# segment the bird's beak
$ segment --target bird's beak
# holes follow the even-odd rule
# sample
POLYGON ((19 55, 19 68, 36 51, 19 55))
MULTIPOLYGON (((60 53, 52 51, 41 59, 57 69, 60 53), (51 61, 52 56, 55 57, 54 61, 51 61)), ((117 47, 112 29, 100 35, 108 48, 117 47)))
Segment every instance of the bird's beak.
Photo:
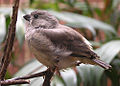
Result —
POLYGON ((27 15, 23 16, 24 19, 28 21, 30 21, 30 15, 27 15))

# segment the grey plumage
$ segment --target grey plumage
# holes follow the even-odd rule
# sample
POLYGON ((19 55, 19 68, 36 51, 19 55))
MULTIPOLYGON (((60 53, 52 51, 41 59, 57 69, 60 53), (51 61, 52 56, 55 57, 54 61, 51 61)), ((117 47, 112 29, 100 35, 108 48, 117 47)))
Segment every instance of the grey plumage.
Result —
POLYGON ((33 12, 29 15, 24 16, 24 17, 27 21, 26 22, 26 30, 25 37, 31 50, 38 60, 43 64, 49 67, 56 67, 59 69, 63 69, 69 67, 76 66, 76 62, 80 62, 94 65, 98 65, 106 69, 112 68, 111 67, 109 64, 105 63, 99 59, 99 56, 93 51, 91 46, 90 44, 81 34, 69 27, 59 24, 58 20, 53 16, 48 13, 47 11, 43 11, 39 10, 40 11, 35 11, 33 12))

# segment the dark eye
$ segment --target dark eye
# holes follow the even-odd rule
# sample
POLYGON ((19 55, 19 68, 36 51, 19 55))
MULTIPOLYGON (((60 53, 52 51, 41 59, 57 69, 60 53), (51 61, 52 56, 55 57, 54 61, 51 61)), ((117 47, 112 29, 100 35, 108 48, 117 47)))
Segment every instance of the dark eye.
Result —
POLYGON ((34 17, 35 18, 37 19, 38 18, 38 14, 35 14, 34 17))

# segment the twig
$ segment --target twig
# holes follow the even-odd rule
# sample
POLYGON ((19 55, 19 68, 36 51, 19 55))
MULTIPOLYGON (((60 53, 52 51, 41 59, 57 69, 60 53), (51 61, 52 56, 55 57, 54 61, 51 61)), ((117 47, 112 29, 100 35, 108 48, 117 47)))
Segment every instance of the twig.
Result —
POLYGON ((15 80, 24 79, 28 79, 37 77, 44 76, 47 72, 48 71, 44 71, 42 72, 30 75, 23 76, 10 79, 11 80, 15 80))
POLYGON ((43 86, 50 86, 50 81, 55 71, 55 68, 52 69, 50 68, 45 71, 38 73, 30 75, 23 76, 19 77, 12 78, 7 80, 4 80, 0 82, 2 86, 3 85, 8 85, 21 84, 29 84, 30 81, 28 80, 24 80, 26 79, 35 78, 36 77, 45 76, 45 80, 44 81, 43 86))
POLYGON ((1 81, 0 80, 1 85, 8 85, 21 84, 29 84, 30 81, 28 80, 24 80, 27 79, 33 78, 37 77, 44 76, 48 73, 48 69, 47 71, 45 71, 38 73, 30 75, 29 75, 18 77, 13 78, 1 81))
POLYGON ((45 79, 43 83, 43 86, 50 86, 50 81, 55 71, 55 68, 51 69, 52 68, 49 68, 46 73, 45 75, 45 79))
POLYGON ((31 82, 28 80, 3 80, 5 81, 1 81, 1 85, 10 85, 23 84, 29 84, 31 82))
POLYGON ((4 79, 8 65, 9 65, 11 58, 11 54, 14 41, 16 28, 16 24, 18 11, 19 4, 19 0, 15 0, 15 3, 13 7, 13 12, 12 17, 9 28, 8 27, 9 30, 5 44, 4 52, 3 55, 0 66, 0 80, 4 80, 4 79))

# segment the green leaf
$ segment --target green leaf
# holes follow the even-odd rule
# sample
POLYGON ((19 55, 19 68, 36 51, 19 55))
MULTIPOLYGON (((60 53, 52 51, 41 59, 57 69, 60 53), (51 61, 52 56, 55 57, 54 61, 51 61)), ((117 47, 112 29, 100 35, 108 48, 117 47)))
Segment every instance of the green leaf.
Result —
POLYGON ((120 4, 120 0, 113 0, 112 7, 113 9, 117 9, 115 8, 120 4))
POLYGON ((98 54, 101 58, 102 60, 108 63, 110 63, 119 52, 120 50, 120 45, 119 47, 120 43, 120 40, 114 40, 112 41, 111 41, 107 43, 100 48, 99 47, 96 51, 97 54, 98 52, 98 54))
POLYGON ((112 61, 112 65, 113 65, 118 68, 115 68, 119 70, 120 70, 120 59, 118 58, 119 59, 115 59, 112 61))
POLYGON ((26 15, 21 11, 19 11, 18 19, 17 20, 16 31, 16 35, 20 45, 21 47, 24 41, 25 27, 25 25, 22 19, 23 17, 23 15, 26 15))
MULTIPOLYGON (((71 69, 67 70, 65 72, 62 70, 61 69, 61 74, 62 78, 58 77, 59 76, 54 76, 52 82, 51 81, 52 86, 55 86, 53 85, 58 86, 76 86, 77 80, 76 81, 76 76, 75 72, 71 69)), ((14 75, 14 77, 22 76, 35 73, 45 71, 46 69, 46 67, 41 64, 36 60, 33 60, 31 61, 22 68, 19 72, 14 75)), ((32 79, 31 80, 31 84, 29 85, 34 86, 38 86, 36 85, 41 86, 42 82, 43 84, 43 79, 41 76, 40 78, 32 79)), ((20 85, 23 86, 30 86, 28 85, 20 85)))
POLYGON ((0 14, 0 45, 2 43, 6 34, 6 25, 5 16, 2 14, 0 14))
POLYGON ((57 76, 54 76, 52 81, 51 84, 53 86, 66 86, 66 84, 63 79, 63 78, 56 75, 57 76))
POLYGON ((77 0, 67 0, 68 5, 72 7, 73 7, 76 1, 77 0))
POLYGON ((83 11, 86 11, 87 13, 87 7, 85 3, 83 2, 76 2, 74 5, 74 7, 83 11))
MULTIPOLYGON (((102 67, 87 65, 83 64, 78 67, 77 68, 81 77, 82 81, 83 82, 85 86, 89 86, 87 85, 92 86, 101 86, 100 81, 101 78, 104 71, 104 69, 100 68, 102 67)), ((120 43, 120 40, 113 40, 115 41, 111 41, 105 44, 101 47, 96 50, 96 53, 102 58, 99 58, 107 63, 110 63, 115 57, 119 52, 120 50, 120 45, 119 47, 120 43)))
POLYGON ((103 22, 89 17, 80 15, 78 14, 67 12, 63 12, 49 11, 51 14, 57 17, 62 20, 67 22, 67 25, 73 27, 86 28, 90 29, 90 31, 94 32, 93 29, 93 28, 96 29, 100 29, 104 31, 107 31, 108 33, 108 31, 112 33, 116 34, 116 32, 112 26, 103 22))
POLYGON ((66 86, 77 86, 77 77, 75 72, 73 72, 75 71, 69 68, 68 69, 63 71, 62 69, 60 72, 63 79, 66 84, 66 86))
POLYGON ((31 61, 24 66, 21 70, 14 75, 14 77, 21 76, 34 73, 41 72, 46 70, 46 67, 41 64, 41 63, 36 60, 33 60, 31 61))
MULTIPOLYGON (((62 20, 66 21, 68 23, 66 25, 73 27, 82 28, 86 28, 90 30, 93 34, 94 35, 96 35, 96 33, 94 29, 100 29, 105 31, 106 32, 111 32, 115 34, 116 34, 116 32, 112 26, 110 25, 95 19, 85 16, 80 15, 78 14, 67 12, 58 12, 49 10, 50 13, 55 16, 62 20)), ((6 8, 1 8, 0 11, 1 12, 7 15, 8 14, 10 14, 11 10, 12 9, 6 8), (5 11, 5 9, 7 10, 9 11, 5 11)), ((29 13, 34 10, 32 9, 25 9, 26 14, 27 13, 29 13)))
POLYGON ((12 8, 6 7, 0 7, 0 13, 4 14, 5 15, 11 15, 12 11, 12 8))
MULTIPOLYGON (((42 86, 44 80, 43 77, 38 77, 40 78, 32 79, 31 82, 30 86, 42 86)), ((27 86, 29 86, 28 84, 27 86)), ((23 85, 22 84, 22 86, 23 86, 23 85)))
POLYGON ((102 14, 102 12, 100 8, 94 8, 94 11, 98 14, 96 15, 101 16, 102 14))
POLYGON ((30 0, 30 4, 31 6, 34 2, 34 0, 30 0))
MULTIPOLYGON (((16 77, 17 77, 26 75, 40 72, 45 71, 47 68, 41 64, 41 63, 34 59, 28 63, 18 72, 13 76, 16 77)), ((30 86, 38 86, 42 86, 43 80, 44 80, 43 77, 41 77, 37 78, 39 77, 31 79, 30 79, 30 86)), ((19 86, 29 86, 29 85, 25 84, 21 85, 19 86)), ((17 86, 17 85, 16 84, 16 86, 17 86)))
POLYGON ((81 65, 77 67, 78 73, 80 74, 81 80, 81 81, 84 85, 85 86, 100 86, 99 80, 100 82, 101 73, 103 70, 103 69, 97 66, 90 65, 82 64, 81 65), (97 74, 98 74, 98 75, 97 76, 97 74))
MULTIPOLYGON (((9 17, 11 14, 12 9, 10 8, 0 8, 0 13, 3 13, 1 14, 2 18, 0 16, 1 21, 0 19, 1 24, 0 22, 0 28, 2 28, 0 31, 1 36, 0 37, 1 37, 0 40, 1 38, 0 43, 1 43, 3 39, 5 34, 6 34, 6 30, 5 30, 7 26, 7 28, 8 28, 10 21, 10 17, 9 17), (2 16, 3 14, 6 15, 6 22, 5 20, 5 16, 2 16), (6 24, 6 27, 5 26, 6 24), (2 37, 2 35, 3 35, 3 36, 2 37)), ((16 29, 17 27, 16 31, 16 35, 20 45, 22 45, 24 41, 24 37, 25 27, 24 23, 22 19, 22 16, 25 14, 20 10, 19 9, 18 21, 17 19, 17 23, 16 27, 17 25, 16 29)))

